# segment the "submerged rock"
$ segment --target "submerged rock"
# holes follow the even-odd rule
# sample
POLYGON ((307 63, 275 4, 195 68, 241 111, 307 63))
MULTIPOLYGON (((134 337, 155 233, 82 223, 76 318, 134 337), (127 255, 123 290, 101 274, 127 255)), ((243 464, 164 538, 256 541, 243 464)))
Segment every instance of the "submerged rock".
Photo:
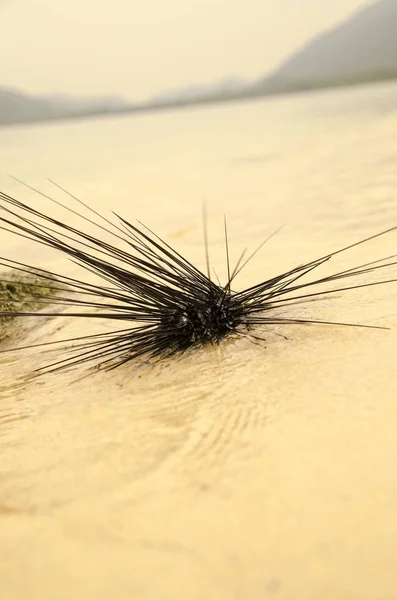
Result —
POLYGON ((13 327, 13 322, 17 319, 17 314, 6 315, 3 313, 33 312, 37 311, 42 307, 42 303, 45 298, 49 301, 60 289, 57 284, 56 280, 45 280, 37 276, 16 271, 0 274, 0 343, 12 335, 13 327))

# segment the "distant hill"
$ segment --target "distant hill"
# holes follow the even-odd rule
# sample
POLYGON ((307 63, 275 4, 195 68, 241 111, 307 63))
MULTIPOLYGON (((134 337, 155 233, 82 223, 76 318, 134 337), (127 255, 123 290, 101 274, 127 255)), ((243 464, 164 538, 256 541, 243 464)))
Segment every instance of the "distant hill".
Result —
POLYGON ((121 98, 110 96, 111 97, 87 98, 77 98, 62 96, 54 96, 42 97, 25 94, 16 90, 0 87, 0 125, 7 124, 64 118, 68 117, 79 116, 97 111, 102 112, 112 112, 125 106, 125 102, 121 98))
POLYGON ((43 98, 31 96, 12 90, 0 87, 0 125, 33 121, 164 110, 202 104, 218 103, 256 97, 336 86, 343 86, 384 80, 397 79, 397 0, 381 0, 374 4, 367 5, 345 21, 313 39, 270 74, 250 83, 236 78, 210 84, 191 86, 158 94, 144 102, 132 104, 126 103, 119 97, 87 98, 75 98, 56 96, 43 98))
POLYGON ((259 80, 253 87, 257 92, 279 91, 327 86, 397 78, 397 0, 382 0, 377 3, 365 6, 346 21, 319 35, 288 59, 272 74, 259 80))
POLYGON ((31 97, 13 90, 2 88, 0 88, 0 124, 17 122, 23 120, 29 121, 30 120, 39 119, 52 114, 51 106, 44 101, 37 98, 31 97))
POLYGON ((183 88, 179 88, 157 94, 149 99, 150 104, 176 101, 174 102, 188 101, 192 101, 198 98, 213 97, 227 97, 245 90, 251 83, 238 77, 234 78, 230 78, 212 83, 189 85, 183 88))
POLYGON ((351 85, 369 82, 397 79, 397 0, 382 0, 377 3, 365 6, 345 21, 320 34, 295 53, 273 72, 252 83, 235 78, 206 86, 188 87, 151 98, 147 103, 152 107, 158 104, 170 106, 174 103, 179 106, 189 104, 227 101, 246 98, 337 86, 351 85))

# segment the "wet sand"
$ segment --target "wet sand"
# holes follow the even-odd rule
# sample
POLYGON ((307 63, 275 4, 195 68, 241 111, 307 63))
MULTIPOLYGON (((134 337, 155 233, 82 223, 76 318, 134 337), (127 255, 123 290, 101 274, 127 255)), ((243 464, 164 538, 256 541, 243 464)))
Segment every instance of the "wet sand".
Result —
MULTIPOLYGON (((389 331, 326 327, 268 328, 265 344, 256 345, 245 339, 229 340, 144 369, 131 365, 90 377, 70 372, 27 382, 17 379, 44 360, 36 353, 0 357, 0 578, 3 598, 18 599, 213 599, 392 600, 396 599, 397 535, 397 376, 397 288, 396 284, 338 295, 334 300, 300 309, 299 315, 389 326, 389 331)), ((397 87, 388 86, 295 99, 142 119, 18 129, 1 133, 7 170, 47 191, 46 174, 102 210, 107 206, 130 218, 139 216, 196 264, 204 268, 200 216, 203 199, 207 199, 213 264, 223 277, 222 214, 227 212, 235 261, 246 244, 253 248, 276 227, 287 225, 241 275, 238 286, 246 286, 397 223, 397 178, 394 161, 397 132, 397 113, 384 108, 394 103, 397 87), (98 140, 107 138, 107 148, 98 148, 98 140)), ((51 341, 94 330, 94 325, 56 320, 26 325, 25 342, 51 341)), ((21 241, 1 236, 1 255, 74 272, 61 258, 21 241)), ((396 234, 341 256, 335 264, 335 271, 397 252, 396 234)), ((30 200, 34 197, 7 180, 7 191, 30 200)))

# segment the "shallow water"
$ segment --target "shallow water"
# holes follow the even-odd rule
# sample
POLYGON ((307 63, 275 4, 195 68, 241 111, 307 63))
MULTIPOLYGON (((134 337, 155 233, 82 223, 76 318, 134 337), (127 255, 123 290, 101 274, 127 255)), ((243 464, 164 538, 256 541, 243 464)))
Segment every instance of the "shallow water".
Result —
MULTIPOLYGON (((300 309, 299 316, 390 326, 390 331, 311 326, 268 329, 265 345, 255 345, 244 339, 232 340, 141 370, 131 365, 89 378, 71 372, 28 382, 18 379, 46 359, 43 355, 4 355, 0 360, 0 581, 6 598, 116 598, 257 599, 268 598, 394 600, 397 535, 395 500, 397 493, 397 382, 395 374, 397 343, 396 284, 341 294, 333 300, 300 309)), ((254 248, 272 231, 284 226, 240 275, 238 286, 245 287, 397 223, 397 85, 388 85, 147 116, 0 129, 1 189, 69 220, 60 209, 6 177, 7 171, 45 192, 54 193, 47 175, 100 211, 114 210, 131 220, 138 217, 199 266, 204 269, 201 217, 203 201, 207 203, 212 262, 221 277, 225 276, 223 214, 227 213, 232 262, 246 246, 254 248)), ((68 273, 79 272, 60 256, 3 232, 0 238, 0 255, 68 273)), ((28 323, 20 335, 28 343, 51 341, 93 331, 94 324, 59 320, 28 323)), ((397 252, 396 233, 337 257, 335 271, 397 252)))

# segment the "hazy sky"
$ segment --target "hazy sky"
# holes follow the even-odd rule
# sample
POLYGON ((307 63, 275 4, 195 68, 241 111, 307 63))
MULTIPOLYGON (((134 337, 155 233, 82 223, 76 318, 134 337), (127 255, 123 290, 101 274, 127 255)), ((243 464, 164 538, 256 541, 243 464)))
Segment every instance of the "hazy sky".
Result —
POLYGON ((141 99, 157 92, 191 84, 209 82, 232 76, 254 78, 266 73, 313 35, 343 19, 363 4, 363 0, 140 0, 4 0, 0 0, 0 85, 16 87, 35 93, 62 93, 86 95, 108 93, 120 94, 131 99, 141 99))

